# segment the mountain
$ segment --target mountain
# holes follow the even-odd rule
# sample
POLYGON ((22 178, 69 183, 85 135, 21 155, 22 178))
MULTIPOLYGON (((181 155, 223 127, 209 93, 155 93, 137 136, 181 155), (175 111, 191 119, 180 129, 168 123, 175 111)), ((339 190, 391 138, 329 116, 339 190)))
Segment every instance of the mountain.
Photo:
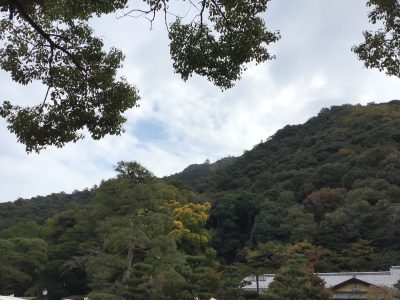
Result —
MULTIPOLYGON (((400 245, 398 241, 400 234, 400 101, 396 100, 384 104, 354 105, 345 105, 322 109, 317 116, 300 125, 289 125, 278 131, 265 142, 259 144, 239 157, 231 164, 203 177, 201 189, 206 192, 213 201, 208 225, 213 231, 213 245, 221 256, 229 262, 239 259, 244 248, 268 242, 292 243, 306 240, 313 243, 341 253, 357 246, 365 240, 369 248, 376 255, 376 268, 400 262, 400 245)), ((185 172, 174 176, 185 183, 194 181, 185 181, 185 172)), ((366 263, 365 267, 369 269, 374 268, 373 264, 366 263)))
POLYGON ((213 163, 207 160, 202 164, 192 164, 185 168, 182 172, 176 173, 172 175, 164 177, 165 180, 174 183, 180 183, 187 186, 191 187, 201 192, 204 179, 209 177, 216 173, 218 170, 223 169, 231 165, 236 161, 235 157, 230 156, 221 159, 213 163))
POLYGON ((39 196, 28 199, 17 199, 17 201, 0 203, 0 231, 5 228, 18 224, 20 222, 29 220, 41 224, 45 223, 46 220, 56 214, 71 208, 89 203, 90 199, 90 190, 85 190, 83 191, 75 191, 70 194, 62 193, 56 193, 46 196, 39 196))
POLYGON ((222 299, 232 299, 232 295, 225 298, 218 296, 227 291, 241 293, 239 287, 245 275, 264 272, 274 273, 290 259, 299 254, 303 255, 317 272, 344 271, 370 271, 387 268, 400 263, 400 101, 395 100, 385 104, 345 105, 322 109, 320 113, 303 124, 286 126, 262 143, 238 157, 230 157, 211 163, 192 165, 181 172, 162 179, 153 178, 151 173, 135 162, 119 162, 118 177, 104 181, 92 190, 67 194, 63 193, 0 204, 0 294, 40 295, 44 287, 49 290, 49 299, 59 299, 64 296, 90 293, 91 297, 102 300, 129 297, 144 299, 192 299, 201 292, 207 300, 212 294, 222 299))

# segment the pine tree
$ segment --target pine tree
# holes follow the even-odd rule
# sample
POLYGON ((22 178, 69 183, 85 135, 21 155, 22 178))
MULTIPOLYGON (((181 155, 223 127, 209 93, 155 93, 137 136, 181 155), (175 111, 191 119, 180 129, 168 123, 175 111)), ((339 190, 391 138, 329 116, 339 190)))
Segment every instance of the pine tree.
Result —
POLYGON ((324 288, 324 282, 317 275, 313 273, 313 269, 302 255, 298 255, 293 258, 288 260, 288 261, 279 271, 274 278, 267 291, 264 299, 273 300, 307 300, 311 299, 316 300, 322 300, 329 299, 329 293, 324 288))

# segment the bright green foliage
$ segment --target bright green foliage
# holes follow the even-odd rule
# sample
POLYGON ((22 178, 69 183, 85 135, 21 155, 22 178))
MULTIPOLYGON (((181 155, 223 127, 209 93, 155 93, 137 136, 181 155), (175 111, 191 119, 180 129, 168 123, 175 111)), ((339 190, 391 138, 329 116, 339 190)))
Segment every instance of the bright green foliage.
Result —
POLYGON ((400 0, 369 0, 366 5, 373 8, 372 9, 369 14, 369 19, 372 24, 379 24, 383 27, 374 32, 372 31, 365 31, 363 34, 365 39, 364 43, 354 47, 352 49, 364 63, 367 68, 376 68, 381 71, 385 71, 386 74, 400 77, 400 49, 399 45, 400 35, 400 0))
POLYGON ((317 275, 313 273, 313 269, 309 266, 307 266, 307 262, 303 256, 299 255, 289 260, 285 266, 281 268, 275 276, 273 281, 270 285, 265 295, 265 299, 272 300, 309 300, 307 299, 321 300, 330 299, 329 294, 324 289, 324 283, 317 275))
POLYGON ((169 234, 174 237, 180 250, 189 255, 196 255, 203 254, 208 248, 210 241, 210 235, 208 231, 205 227, 205 225, 208 219, 208 212, 211 206, 208 202, 203 205, 192 203, 181 205, 177 202, 174 202, 170 204, 173 208, 174 223, 175 227, 169 234))

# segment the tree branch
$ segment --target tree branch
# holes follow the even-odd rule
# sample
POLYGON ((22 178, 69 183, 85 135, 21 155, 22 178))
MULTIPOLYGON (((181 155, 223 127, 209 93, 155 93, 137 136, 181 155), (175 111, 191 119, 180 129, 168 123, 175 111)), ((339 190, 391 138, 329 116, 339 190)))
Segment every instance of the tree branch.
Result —
POLYGON ((167 8, 164 4, 164 20, 166 28, 168 33, 170 32, 167 20, 167 12, 168 14, 167 9, 167 8))
POLYGON ((54 55, 54 49, 52 48, 50 49, 51 53, 49 61, 49 78, 50 82, 49 82, 48 86, 43 102, 41 106, 43 108, 47 100, 48 95, 50 90, 53 85, 53 77, 52 66, 54 55))
POLYGON ((206 0, 203 0, 202 3, 202 7, 200 13, 200 26, 203 26, 203 15, 205 8, 206 4, 206 0))
POLYGON ((75 66, 85 75, 86 71, 71 52, 67 49, 58 44, 51 39, 50 34, 46 33, 29 15, 25 10, 25 9, 21 3, 17 0, 10 0, 16 8, 23 19, 25 19, 39 35, 40 35, 49 43, 52 48, 57 49, 61 51, 67 55, 72 61, 75 66))
POLYGON ((226 15, 225 12, 223 12, 220 6, 215 0, 211 0, 211 1, 216 7, 219 12, 224 20, 226 24, 227 29, 232 32, 233 32, 233 31, 230 25, 229 20, 228 20, 226 15))

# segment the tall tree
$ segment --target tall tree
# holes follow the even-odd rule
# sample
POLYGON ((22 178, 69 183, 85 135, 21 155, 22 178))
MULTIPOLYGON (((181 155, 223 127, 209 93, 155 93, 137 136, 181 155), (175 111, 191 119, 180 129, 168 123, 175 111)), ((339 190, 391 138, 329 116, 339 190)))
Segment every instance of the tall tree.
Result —
POLYGON ((36 283, 44 267, 47 260, 47 244, 44 240, 36 238, 14 238, 10 239, 0 239, 0 294, 7 294, 24 295, 25 292, 36 283))
POLYGON ((319 300, 325 300, 330 299, 329 294, 324 288, 324 282, 317 275, 313 273, 313 269, 308 265, 306 260, 303 256, 299 255, 294 258, 290 259, 285 266, 281 268, 275 276, 273 281, 270 285, 265 295, 266 299, 275 300, 306 300, 310 299, 319 300))

